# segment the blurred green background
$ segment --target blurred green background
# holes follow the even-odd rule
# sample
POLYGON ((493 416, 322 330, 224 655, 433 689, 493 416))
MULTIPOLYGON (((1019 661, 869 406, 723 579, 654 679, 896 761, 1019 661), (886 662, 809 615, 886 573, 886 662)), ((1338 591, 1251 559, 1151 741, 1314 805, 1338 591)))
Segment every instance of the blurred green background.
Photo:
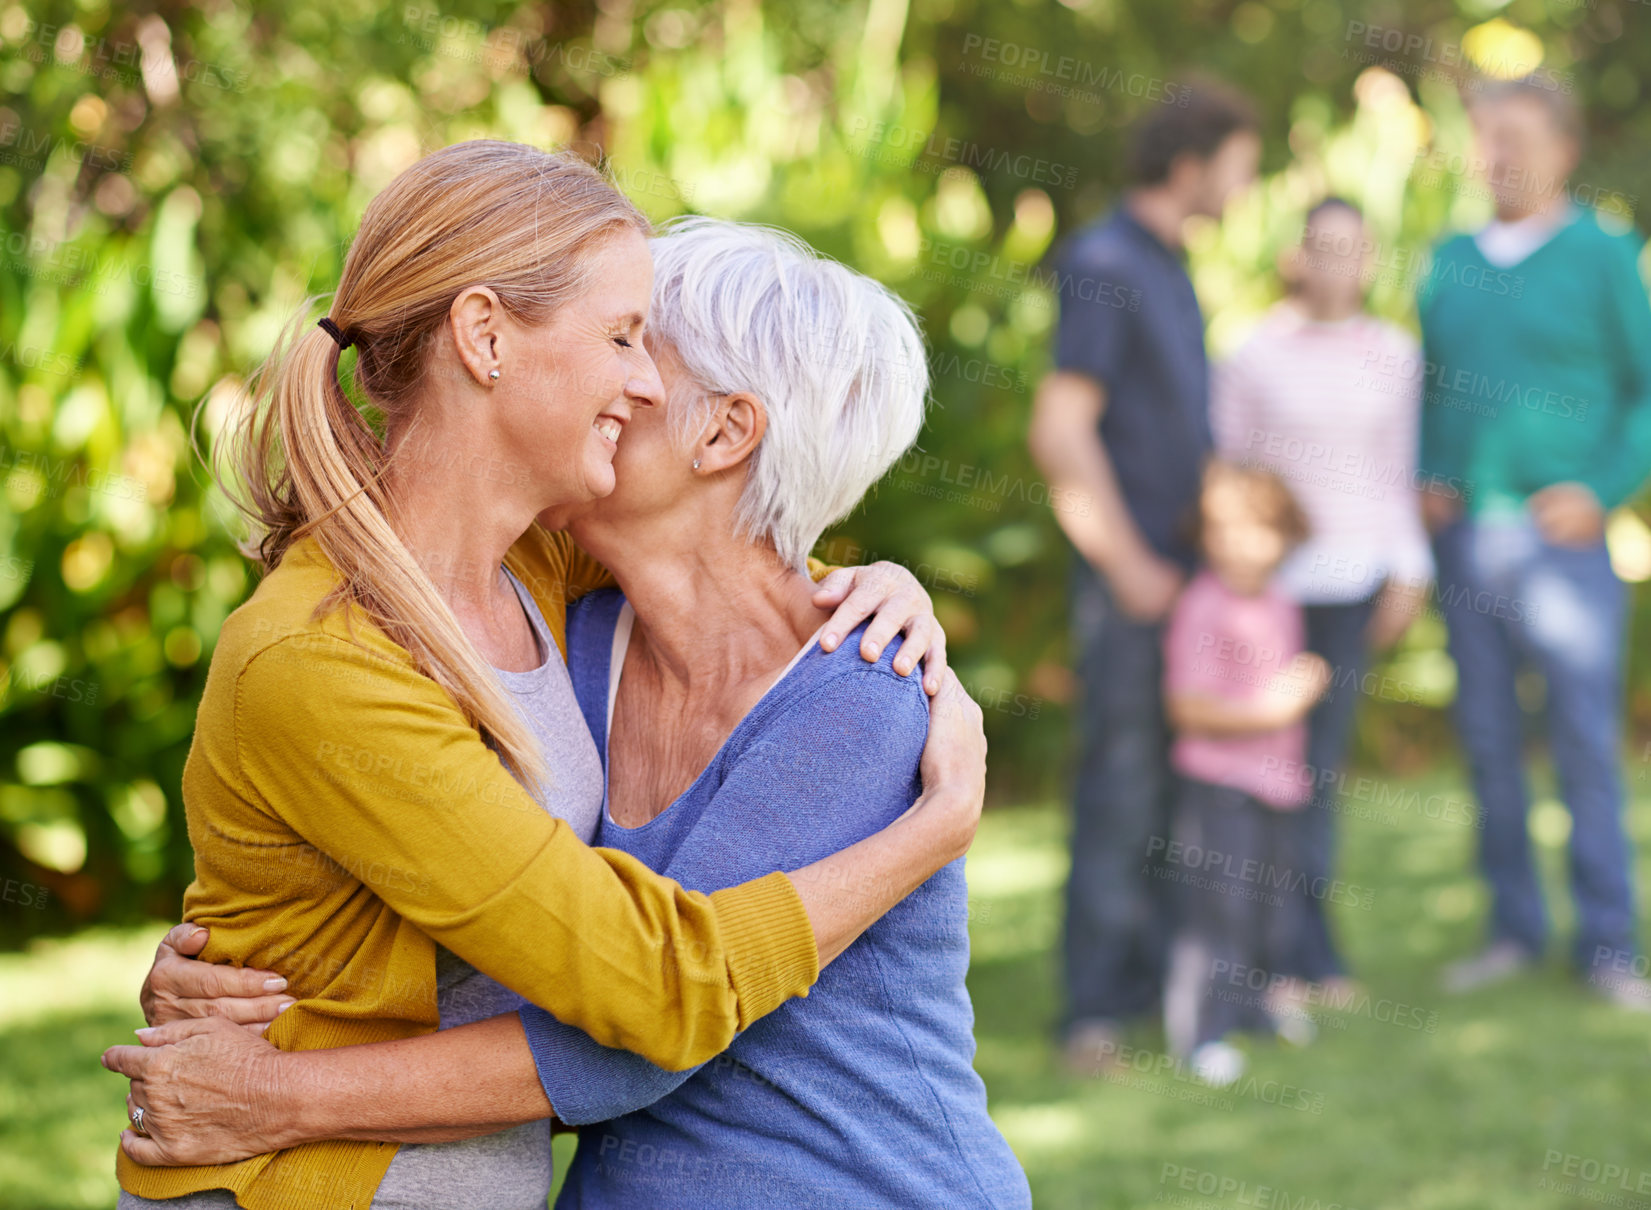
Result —
MULTIPOLYGON (((30 910, 0 911, 0 938, 143 914, 171 917, 191 870, 178 782, 215 633, 252 584, 191 444, 191 415, 203 400, 206 433, 301 298, 331 288, 365 201, 424 150, 483 134, 605 153, 617 182, 657 219, 690 210, 782 224, 902 292, 921 312, 932 348, 934 410, 919 445, 820 550, 831 560, 901 559, 930 584, 965 682, 986 708, 998 800, 1057 793, 1070 736, 1063 594, 1068 554, 1023 444, 1030 390, 1045 366, 1055 309, 1043 260, 1055 241, 1115 201, 1122 130, 1146 107, 1172 100, 1195 64, 1252 92, 1265 119, 1264 177, 1219 226, 1193 232, 1194 271, 1218 354, 1278 293, 1273 259, 1313 197, 1330 188, 1362 201, 1380 238, 1373 306, 1405 323, 1427 243, 1446 226, 1482 220, 1490 202, 1474 181, 1459 85, 1470 69, 1501 76, 1536 69, 1587 104, 1593 136, 1576 193, 1626 224, 1651 186, 1640 82, 1651 69, 1646 9, 1614 0, 1339 3, 1334 0, 1022 0, 870 0, 865 4, 606 0, 598 4, 249 4, 236 0, 110 6, 98 0, 0 6, 0 876, 32 887, 30 910)), ((1423 618, 1387 670, 1408 688, 1365 703, 1358 751, 1391 772, 1420 772, 1449 745, 1438 712, 1453 688, 1439 624, 1423 618)), ((1651 573, 1651 531, 1624 513, 1611 531, 1620 569, 1637 580, 1651 573)), ((1651 719, 1651 695, 1636 675, 1632 717, 1651 719)))
MULTIPOLYGON (((1407 325, 1426 247, 1443 230, 1484 220, 1490 200, 1474 179, 1460 87, 1467 76, 1539 73, 1584 103, 1592 135, 1575 193, 1608 223, 1633 224, 1651 187, 1651 115, 1640 96, 1651 69, 1651 7, 1617 0, 920 0, 397 4, 0 0, 0 947, 30 947, 0 961, 0 1206, 108 1205, 119 1090, 89 1059, 136 1020, 130 993, 161 921, 174 919, 191 869, 178 783, 215 634, 253 584, 191 444, 191 417, 204 401, 202 440, 301 299, 330 289, 366 200, 424 151, 478 135, 588 148, 652 217, 695 211, 783 225, 900 291, 921 312, 932 350, 934 407, 919 446, 818 552, 832 561, 903 560, 931 587, 965 683, 986 708, 995 801, 1035 805, 989 815, 971 861, 981 1057, 996 1115, 1030 1170, 1040 1205, 1495 1206, 1651 1205, 1600 1181, 1567 1184, 1571 1159, 1651 1168, 1651 1146, 1633 1092, 1647 1072, 1643 1027, 1581 1000, 1551 971, 1504 995, 1438 1005, 1439 1029, 1410 1032, 1357 1012, 1307 1052, 1269 1051, 1257 1070, 1325 1094, 1322 1115, 1241 1100, 1219 1111, 1190 1104, 1176 1079, 1078 1086, 1055 1075, 1047 1035, 1056 1010, 1052 949, 1064 860, 1061 797, 1070 733, 1064 593, 1068 554, 1023 443, 1031 389, 1046 366, 1055 302, 1042 266, 1051 247, 1117 199, 1122 131, 1200 71, 1223 76, 1257 98, 1267 143, 1262 178, 1221 223, 1192 232, 1191 261, 1217 355, 1280 293, 1272 265, 1312 199, 1331 189, 1362 202, 1379 239, 1373 307, 1407 325), (1203 1196, 1204 1174, 1247 1185, 1203 1196)), ((1471 832, 1404 805, 1466 793, 1444 715, 1454 682, 1439 623, 1423 617, 1382 669, 1401 690, 1362 703, 1356 760, 1381 772, 1378 809, 1349 818, 1348 875, 1377 887, 1379 908, 1341 921, 1358 970, 1387 998, 1435 1010, 1431 970, 1470 947, 1484 899, 1471 873, 1471 832)), ((1651 602, 1638 593, 1629 683, 1631 831, 1646 848, 1651 602)), ((1628 509, 1611 521, 1612 557, 1626 579, 1651 579, 1651 529, 1628 509)), ((1568 820, 1546 797, 1531 824, 1556 890, 1568 820)))

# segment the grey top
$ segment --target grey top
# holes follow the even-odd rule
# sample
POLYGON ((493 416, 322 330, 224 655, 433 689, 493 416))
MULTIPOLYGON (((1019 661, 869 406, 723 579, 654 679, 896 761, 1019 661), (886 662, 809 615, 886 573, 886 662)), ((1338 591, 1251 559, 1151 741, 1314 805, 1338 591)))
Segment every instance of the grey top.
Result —
MULTIPOLYGON (((375 1210, 417 1210, 436 1206, 458 1210, 543 1209, 552 1184, 551 1139, 548 1119, 478 1138, 443 1144, 405 1144, 397 1151, 372 1203, 375 1210)), ((595 837, 606 787, 601 759, 581 714, 565 662, 535 601, 509 570, 505 570, 532 625, 543 662, 529 672, 495 671, 513 696, 544 752, 553 784, 541 794, 540 803, 551 814, 567 821, 587 844, 595 837)), ((439 945, 436 956, 438 1009, 442 1029, 518 1010, 526 1001, 439 945)))
MULTIPOLYGON (((438 1144, 403 1144, 392 1161, 372 1203, 373 1210, 518 1210, 545 1210, 552 1182, 551 1139, 548 1119, 469 1140, 438 1144)), ((553 782, 538 798, 545 811, 565 820, 587 844, 596 836, 605 792, 603 763, 581 713, 564 659, 538 606, 520 582, 505 570, 533 628, 542 663, 528 672, 496 671, 539 741, 553 782)), ((519 1009, 525 1001, 445 948, 436 947, 437 1002, 442 1030, 519 1009)), ((159 1202, 122 1192, 118 1210, 164 1207, 168 1210, 235 1210, 235 1199, 227 1190, 214 1190, 159 1202)))

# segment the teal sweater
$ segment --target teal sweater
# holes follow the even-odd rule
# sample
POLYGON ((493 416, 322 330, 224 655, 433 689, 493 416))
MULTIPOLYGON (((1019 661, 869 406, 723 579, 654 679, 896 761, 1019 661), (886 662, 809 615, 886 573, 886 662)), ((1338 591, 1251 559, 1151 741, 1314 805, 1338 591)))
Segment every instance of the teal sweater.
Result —
POLYGON ((1651 470, 1651 303, 1637 269, 1639 238, 1603 232, 1590 212, 1583 212, 1525 260, 1502 270, 1485 260, 1471 236, 1457 235, 1439 246, 1419 299, 1425 362, 1419 469, 1428 481, 1458 484, 1473 514, 1521 509, 1527 496, 1556 482, 1575 481, 1588 485, 1608 509, 1632 497, 1651 470))

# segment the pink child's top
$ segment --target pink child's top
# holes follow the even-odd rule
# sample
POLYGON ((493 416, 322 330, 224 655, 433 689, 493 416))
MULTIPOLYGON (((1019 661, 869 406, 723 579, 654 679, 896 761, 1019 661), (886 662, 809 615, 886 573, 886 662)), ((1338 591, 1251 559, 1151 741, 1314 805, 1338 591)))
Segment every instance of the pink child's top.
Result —
MULTIPOLYGON (((1179 597, 1165 635, 1165 695, 1181 693, 1239 701, 1261 698, 1270 679, 1305 649, 1302 608, 1275 586, 1252 598, 1235 594, 1207 569, 1198 573, 1179 597)), ((1302 806, 1311 795, 1313 777, 1306 765, 1306 728, 1303 720, 1280 729, 1246 736, 1177 735, 1171 751, 1172 766, 1184 776, 1239 789, 1273 807, 1288 810, 1302 806)))

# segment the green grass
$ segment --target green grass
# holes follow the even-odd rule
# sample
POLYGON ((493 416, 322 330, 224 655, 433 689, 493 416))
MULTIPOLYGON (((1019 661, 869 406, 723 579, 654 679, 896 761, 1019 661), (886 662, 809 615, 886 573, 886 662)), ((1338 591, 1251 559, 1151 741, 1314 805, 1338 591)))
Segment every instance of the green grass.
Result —
MULTIPOLYGON (((1539 973, 1468 997, 1448 998, 1436 990, 1439 967, 1478 944, 1486 899, 1472 871, 1473 829, 1377 802, 1344 819, 1343 878, 1374 890, 1370 910, 1332 909, 1344 945, 1371 998, 1367 1012, 1322 1013, 1318 1042, 1300 1051, 1267 1042, 1251 1047, 1251 1075, 1308 1091, 1301 1099, 1323 1104, 1318 1113, 1266 1103, 1260 1095, 1218 1097, 1215 1108, 1193 1102, 1198 1087, 1172 1074, 1129 1076, 1128 1081, 1075 1080, 1058 1073, 1050 1037, 1057 1010, 1058 891, 1065 874, 1063 815, 1050 809, 989 813, 970 861, 976 944, 971 983, 978 1017, 979 1067, 990 1089, 992 1110, 1029 1173, 1038 1210, 1156 1205, 1367 1210, 1524 1210, 1604 1204, 1651 1208, 1651 1119, 1645 1112, 1651 1063, 1651 1020, 1591 1001, 1557 960, 1539 973), (1554 1153, 1628 1170, 1628 1188, 1567 1178, 1554 1153), (1402 1019, 1434 1022, 1432 1031, 1393 1024, 1383 1001, 1422 1010, 1402 1019)), ((1567 817, 1557 803, 1540 803, 1531 822, 1560 936, 1568 935, 1571 919, 1563 867, 1567 817)), ((1640 853, 1649 851, 1651 804, 1640 797, 1630 819, 1640 853)), ((1440 776, 1405 783, 1405 790, 1461 794, 1458 781, 1440 776)), ((1161 1038, 1150 1031, 1132 1040, 1148 1052, 1162 1047, 1161 1038)))
MULTIPOLYGON (((978 1020, 979 1058, 994 1114, 1028 1170, 1038 1210, 1159 1205, 1260 1210, 1505 1210, 1612 1205, 1651 1210, 1651 1019, 1611 1009, 1586 998, 1558 960, 1539 973, 1469 997, 1447 998, 1436 990, 1438 967, 1475 947, 1485 899, 1471 872, 1472 829, 1394 804, 1390 802, 1344 819, 1344 878, 1374 890, 1370 909, 1335 908, 1340 933, 1371 998, 1366 1012, 1322 1013, 1319 1041, 1301 1051, 1264 1043, 1251 1047, 1252 1086, 1199 1103, 1204 1091, 1172 1072, 1153 1072, 1161 1040, 1150 1030, 1133 1039, 1147 1071, 1116 1080, 1076 1080, 1059 1073, 1051 1040, 1058 1006, 1054 952, 1065 868, 1063 812, 1049 806, 989 812, 970 860, 975 955, 971 980, 978 1020), (1557 1153, 1589 1168, 1620 1165, 1629 1175, 1587 1182, 1566 1174, 1557 1153), (1385 1020, 1393 1003, 1432 1029, 1385 1020), (1280 1088, 1317 1111, 1275 1103, 1280 1088)), ((0 958, 0 1206, 11 1210, 112 1205, 112 1142, 122 1126, 122 1083, 97 1065, 98 1052, 140 1023, 134 994, 159 928, 137 932, 96 931, 0 958)), ((1531 821, 1561 938, 1571 924, 1562 858, 1566 818, 1556 804, 1544 803, 1531 821)), ((1631 823, 1641 853, 1651 852, 1651 804, 1640 785, 1631 823)), ((1458 782, 1445 774, 1404 784, 1405 791, 1460 793, 1458 782)))

